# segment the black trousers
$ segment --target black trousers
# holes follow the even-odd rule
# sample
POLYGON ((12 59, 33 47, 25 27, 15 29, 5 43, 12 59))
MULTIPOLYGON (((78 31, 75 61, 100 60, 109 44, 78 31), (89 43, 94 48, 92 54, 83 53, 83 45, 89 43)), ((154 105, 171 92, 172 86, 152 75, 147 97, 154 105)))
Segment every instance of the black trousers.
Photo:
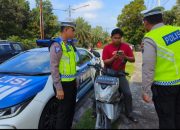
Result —
POLYGON ((130 88, 129 83, 125 76, 123 76, 119 78, 119 84, 120 82, 119 90, 120 94, 122 92, 124 96, 125 110, 126 113, 124 113, 128 116, 131 116, 133 111, 132 98, 132 96, 130 88))
POLYGON ((77 90, 76 85, 76 80, 75 80, 71 82, 62 82, 62 86, 64 91, 64 96, 65 94, 64 100, 59 100, 57 117, 56 128, 57 129, 71 129, 74 116, 75 113, 76 101, 77 90))
POLYGON ((174 86, 160 86, 154 85, 152 86, 153 98, 154 103, 159 119, 159 128, 162 129, 180 129, 180 85, 174 86))

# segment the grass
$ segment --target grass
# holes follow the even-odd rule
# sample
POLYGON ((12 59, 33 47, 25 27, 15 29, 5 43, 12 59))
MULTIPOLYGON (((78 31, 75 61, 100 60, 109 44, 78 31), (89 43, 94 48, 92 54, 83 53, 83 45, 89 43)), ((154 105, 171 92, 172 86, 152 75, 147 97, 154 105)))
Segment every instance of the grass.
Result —
POLYGON ((87 110, 83 115, 80 120, 74 127, 74 129, 94 129, 95 128, 95 124, 96 120, 95 119, 91 117, 92 113, 92 109, 91 108, 87 110))
MULTIPOLYGON (((95 124, 96 120, 95 119, 91 117, 92 113, 92 108, 88 109, 87 110, 83 115, 80 120, 76 125, 75 123, 74 129, 93 129, 95 128, 95 124)), ((130 74, 131 77, 134 72, 135 68, 134 64, 130 63, 127 63, 126 68, 126 72, 130 74)), ((117 125, 119 124, 115 123, 113 125, 112 123, 112 128, 115 129, 119 126, 117 125)), ((130 77, 127 77, 128 80, 130 80, 130 77)))
POLYGON ((129 61, 126 65, 126 72, 130 74, 128 75, 131 76, 126 78, 129 80, 130 80, 130 79, 133 74, 135 70, 135 68, 134 63, 129 63, 129 61))
MULTIPOLYGON (((75 125, 73 129, 95 129, 95 127, 96 119, 91 117, 92 115, 92 108, 89 109, 84 113, 79 122, 75 125)), ((112 129, 117 129, 118 125, 117 122, 116 122, 112 124, 112 129)))

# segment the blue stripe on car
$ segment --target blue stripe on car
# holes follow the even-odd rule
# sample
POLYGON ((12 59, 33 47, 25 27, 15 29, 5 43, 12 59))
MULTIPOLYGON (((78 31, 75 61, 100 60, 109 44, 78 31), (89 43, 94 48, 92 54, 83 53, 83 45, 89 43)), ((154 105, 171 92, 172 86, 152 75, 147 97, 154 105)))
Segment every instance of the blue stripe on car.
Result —
POLYGON ((10 107, 18 104, 31 98, 41 91, 45 86, 45 85, 47 82, 48 76, 2 76, 0 79, 0 109, 2 109, 10 107))

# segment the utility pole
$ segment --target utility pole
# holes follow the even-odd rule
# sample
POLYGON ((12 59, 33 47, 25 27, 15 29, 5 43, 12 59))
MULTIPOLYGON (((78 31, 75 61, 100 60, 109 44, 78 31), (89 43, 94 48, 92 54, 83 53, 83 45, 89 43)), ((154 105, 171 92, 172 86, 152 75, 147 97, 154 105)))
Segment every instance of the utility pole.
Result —
POLYGON ((40 33, 41 39, 44 39, 44 27, 43 14, 43 5, 42 0, 40 0, 40 33))
POLYGON ((68 10, 69 15, 69 19, 71 19, 72 11, 70 4, 68 10))
POLYGON ((72 12, 85 7, 90 6, 88 5, 90 4, 86 5, 76 8, 75 9, 70 6, 72 5, 69 5, 68 9, 64 10, 58 9, 52 9, 54 10, 58 10, 66 12, 68 12, 68 20, 70 20, 71 22, 72 18, 72 12))
POLYGON ((161 0, 158 0, 158 6, 161 6, 161 0))

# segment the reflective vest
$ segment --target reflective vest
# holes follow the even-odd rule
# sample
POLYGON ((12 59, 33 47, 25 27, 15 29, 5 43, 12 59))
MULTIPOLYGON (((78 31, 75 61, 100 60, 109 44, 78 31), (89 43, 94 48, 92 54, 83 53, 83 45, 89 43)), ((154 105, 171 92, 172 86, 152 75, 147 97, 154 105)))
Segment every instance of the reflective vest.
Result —
POLYGON ((145 35, 145 38, 149 38, 153 40, 156 43, 157 47, 157 53, 155 69, 154 78, 154 84, 159 85, 168 86, 175 85, 179 85, 180 83, 180 29, 179 27, 167 26, 162 26, 162 27, 155 29, 151 31, 145 35))
POLYGON ((60 77, 61 81, 69 82, 75 80, 76 76, 76 54, 73 47, 67 43, 66 45, 60 38, 58 38, 52 41, 59 43, 61 45, 62 51, 62 55, 59 65, 59 69, 60 77))

